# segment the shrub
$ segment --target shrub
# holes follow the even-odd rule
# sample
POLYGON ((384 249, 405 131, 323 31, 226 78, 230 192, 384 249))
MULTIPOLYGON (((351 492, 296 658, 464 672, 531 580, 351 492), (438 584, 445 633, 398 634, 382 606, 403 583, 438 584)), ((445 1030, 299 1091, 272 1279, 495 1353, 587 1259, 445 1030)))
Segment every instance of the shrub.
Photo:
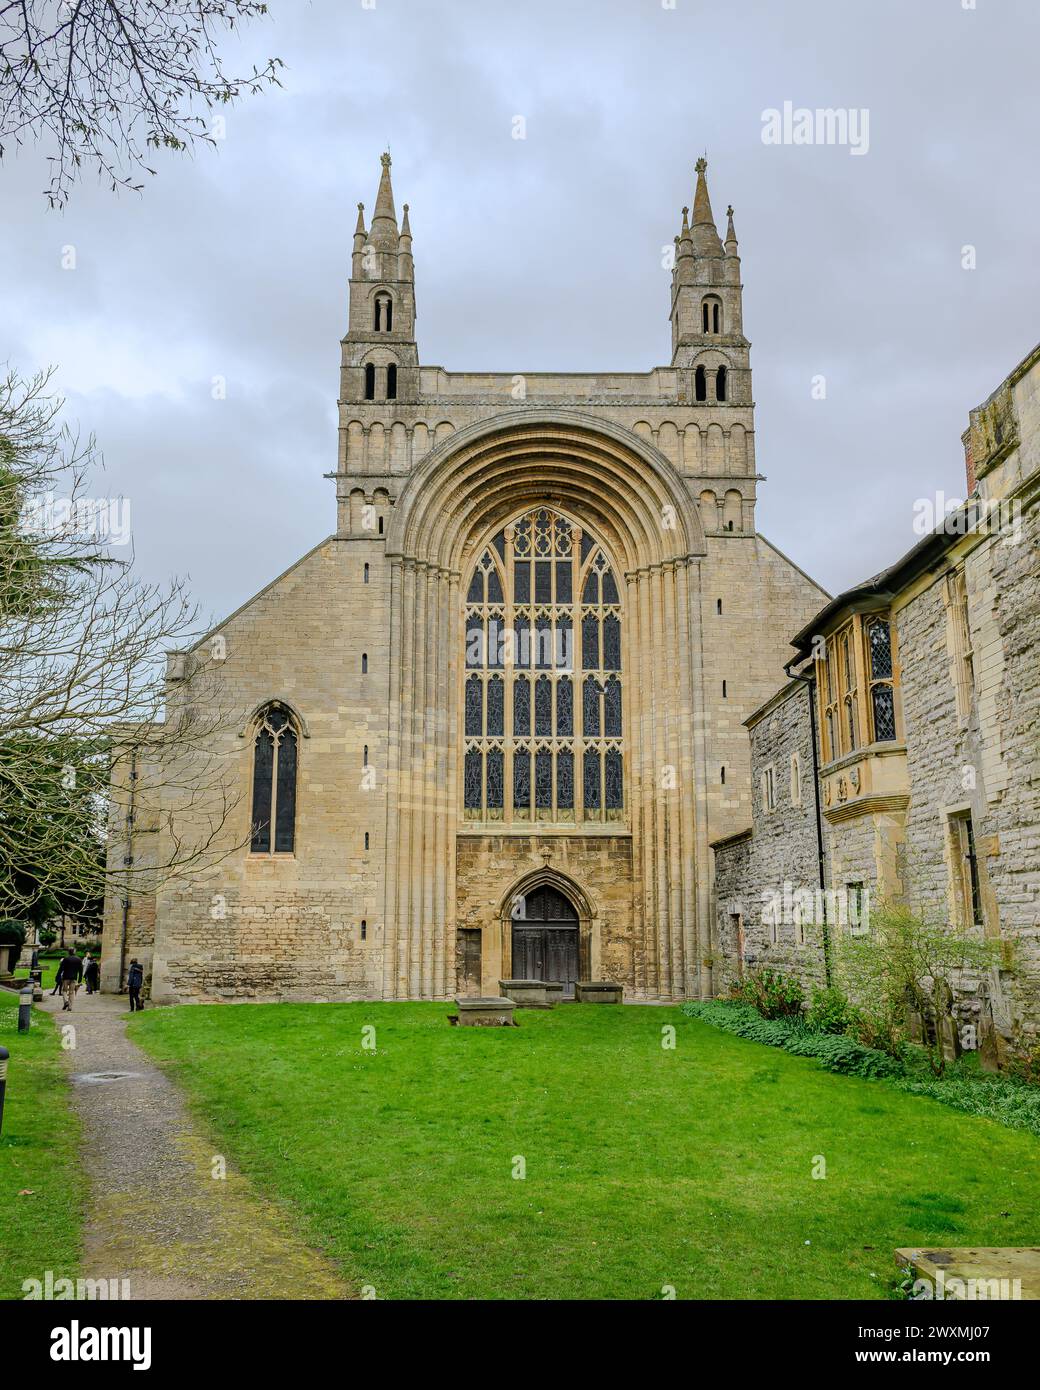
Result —
POLYGON ((811 1032, 803 1021, 790 1016, 766 1020, 749 1004, 731 1004, 720 1001, 698 1001, 683 1005, 683 1012, 723 1030, 762 1044, 780 1048, 794 1055, 816 1058, 829 1071, 872 1079, 899 1077, 903 1071, 902 1063, 897 1059, 862 1045, 852 1038, 811 1032))
POLYGON ((779 972, 768 969, 762 969, 751 974, 744 983, 741 994, 743 1001, 751 1005, 767 1020, 801 1015, 804 1001, 804 992, 799 982, 784 978, 779 972))
POLYGON ((26 933, 26 925, 22 922, 11 919, 0 920, 0 945, 15 945, 20 949, 24 944, 26 933))
POLYGON ((812 1032, 820 1034, 848 1034, 857 1020, 857 1011, 842 991, 834 987, 814 989, 811 1005, 806 1014, 806 1025, 812 1032))
POLYGON ((867 1047, 848 1036, 812 1033, 803 1021, 788 1017, 766 1021, 751 1005, 714 1000, 687 1002, 681 1012, 717 1028, 752 1041, 783 1049, 793 1055, 812 1057, 829 1071, 883 1082, 903 1091, 931 1098, 952 1108, 997 1121, 1006 1127, 1026 1130, 1040 1137, 1040 1088, 1004 1076, 994 1075, 978 1076, 952 1070, 943 1077, 933 1077, 925 1050, 903 1043, 900 1057, 867 1047))
POLYGON ((76 941, 74 945, 75 952, 81 955, 88 953, 96 955, 100 955, 102 947, 102 943, 101 938, 97 937, 85 938, 76 941))
POLYGON ((895 1055, 906 1034, 909 1016, 932 1021, 935 1027, 926 1030, 923 1046, 934 1076, 942 1076, 946 1066, 942 1034, 955 1029, 953 980, 962 969, 985 971, 1001 963, 1001 945, 958 930, 948 923, 900 902, 883 902, 870 913, 868 930, 861 934, 838 932, 833 938, 836 949, 838 976, 859 1006, 854 1030, 863 1043, 895 1055))
POLYGON ((38 941, 45 947, 52 946, 58 938, 58 933, 50 927, 42 927, 38 929, 38 941))

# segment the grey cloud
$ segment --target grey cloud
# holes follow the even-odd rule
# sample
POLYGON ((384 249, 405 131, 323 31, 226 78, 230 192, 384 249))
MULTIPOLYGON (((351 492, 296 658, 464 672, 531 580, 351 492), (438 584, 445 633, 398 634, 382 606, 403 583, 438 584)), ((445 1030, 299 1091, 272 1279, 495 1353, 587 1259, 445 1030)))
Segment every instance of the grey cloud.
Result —
POLYGON ((187 160, 160 154, 142 197, 114 196, 87 179, 62 217, 45 209, 43 152, 28 148, 0 165, 5 306, 0 354, 26 371, 54 359, 71 414, 97 433, 109 464, 102 491, 118 484, 133 500, 137 562, 148 577, 187 571, 203 608, 220 614, 238 604, 333 527, 334 408, 355 202, 373 203, 381 148, 392 143, 396 202, 412 205, 421 359, 451 367, 519 370, 645 368, 669 359, 668 278, 659 261, 692 197, 692 161, 707 147, 714 213, 735 204, 756 389, 762 530, 832 590, 878 570, 910 545, 913 499, 963 485, 959 438, 969 412, 1037 340, 1035 64, 1040 20, 1028 0, 981 1, 973 12, 950 0, 714 4, 536 0, 521 5, 377 0, 376 9, 324 0, 306 6, 275 0, 270 21, 244 32, 241 58, 284 57, 285 87, 230 108, 227 139, 187 160), (760 113, 789 99, 800 105, 869 107, 871 152, 762 145, 760 113), (211 376, 228 377, 228 401, 210 401, 211 376), (978 246, 978 270, 960 269, 960 246, 978 246), (827 376, 827 401, 809 399, 814 374, 827 376), (77 246, 78 270, 60 270, 64 244, 77 246), (510 120, 525 115, 527 140, 510 139, 510 120))

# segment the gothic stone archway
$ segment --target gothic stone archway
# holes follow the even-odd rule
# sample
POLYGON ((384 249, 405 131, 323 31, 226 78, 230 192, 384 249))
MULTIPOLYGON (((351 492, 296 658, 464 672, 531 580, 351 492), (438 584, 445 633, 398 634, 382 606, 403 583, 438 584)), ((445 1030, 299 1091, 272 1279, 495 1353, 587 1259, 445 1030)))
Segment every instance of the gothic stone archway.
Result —
POLYGON ((542 980, 563 985, 563 997, 574 997, 576 981, 581 977, 579 918, 573 903, 556 887, 548 883, 540 885, 524 896, 518 896, 513 909, 511 925, 512 978, 542 980))
MULTIPOLYGON (((625 615, 622 667, 640 674, 628 700, 624 823, 602 825, 598 834, 553 829, 553 836, 568 839, 583 877, 625 898, 616 905, 625 922, 626 982, 637 997, 692 996, 707 991, 700 925, 707 922, 709 882, 705 825, 695 809, 704 796, 704 724, 696 717, 702 658, 700 560, 706 549, 698 515, 679 475, 654 446, 622 428, 563 409, 536 413, 517 411, 460 431, 435 448, 406 484, 394 509, 385 546, 390 564, 390 721, 388 733, 384 997, 443 997, 448 993, 454 928, 492 927, 482 886, 530 863, 531 830, 467 825, 462 818, 460 789, 465 593, 459 591, 490 538, 526 509, 545 506, 580 520, 612 559, 625 615), (657 791, 660 767, 676 769, 674 789, 665 797, 657 791), (464 873, 468 887, 464 911, 456 910, 464 873)), ((485 982, 511 973, 511 927, 502 933, 500 954, 485 938, 482 969, 485 982)))

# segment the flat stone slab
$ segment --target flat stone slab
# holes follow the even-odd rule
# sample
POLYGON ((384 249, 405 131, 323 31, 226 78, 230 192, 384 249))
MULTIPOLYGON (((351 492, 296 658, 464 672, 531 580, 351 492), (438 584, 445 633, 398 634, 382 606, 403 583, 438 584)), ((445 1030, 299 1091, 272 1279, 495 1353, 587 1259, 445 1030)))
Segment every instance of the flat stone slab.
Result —
POLYGON ((505 997, 457 996, 455 1002, 458 1009, 457 1021, 459 1026, 514 1026, 514 1016, 515 1004, 513 1000, 505 997))
MULTIPOLYGON (((896 1249, 895 1255, 898 1265, 911 1267, 917 1279, 930 1286, 932 1298, 938 1301, 999 1300, 1040 1300, 1040 1247, 991 1247, 935 1248, 908 1247, 896 1249)), ((927 1299, 928 1293, 922 1289, 922 1296, 927 1299)))
POLYGON ((623 1002, 623 985, 615 982, 599 981, 577 981, 575 987, 575 997, 577 1002, 620 1004, 623 1002))
POLYGON ((539 980, 515 980, 499 980, 502 996, 511 1000, 520 1007, 549 1007, 559 998, 555 991, 550 993, 546 982, 539 980))

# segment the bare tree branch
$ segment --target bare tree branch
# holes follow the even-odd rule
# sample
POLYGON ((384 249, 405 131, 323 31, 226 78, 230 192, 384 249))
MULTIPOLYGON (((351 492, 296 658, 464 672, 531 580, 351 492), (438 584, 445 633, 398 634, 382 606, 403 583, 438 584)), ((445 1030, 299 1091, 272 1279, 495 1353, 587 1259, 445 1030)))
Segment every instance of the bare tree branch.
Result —
POLYGON ((243 77, 226 74, 218 50, 219 37, 243 23, 266 15, 268 6, 260 0, 0 0, 0 159, 5 140, 48 139, 56 151, 50 155, 51 181, 46 194, 52 206, 64 206, 84 164, 95 166, 114 191, 121 187, 139 191, 144 185, 133 181, 135 172, 156 173, 145 163, 146 150, 164 148, 182 152, 199 143, 215 144, 208 119, 202 112, 278 83, 281 60, 273 58, 243 77))

